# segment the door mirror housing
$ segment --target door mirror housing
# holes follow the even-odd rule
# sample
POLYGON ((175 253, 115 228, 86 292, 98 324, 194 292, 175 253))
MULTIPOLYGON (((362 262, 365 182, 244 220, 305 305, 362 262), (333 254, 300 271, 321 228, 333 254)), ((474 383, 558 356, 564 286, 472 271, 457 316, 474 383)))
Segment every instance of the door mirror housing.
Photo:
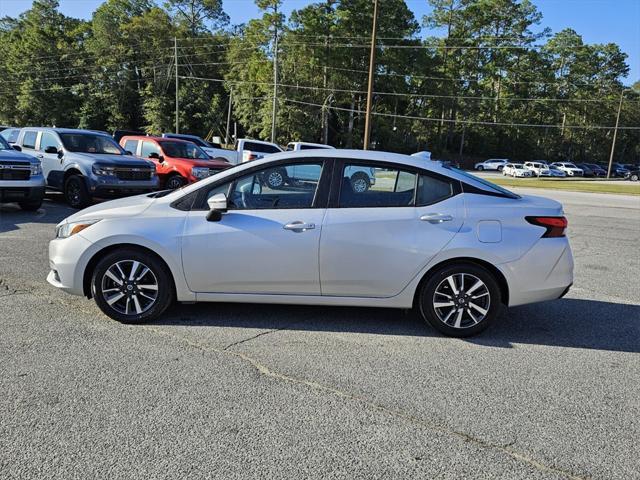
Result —
POLYGON ((23 151, 22 150, 22 147, 19 145, 16 144, 12 145, 13 149, 19 152, 23 151))
POLYGON ((223 193, 219 193, 214 195, 206 201, 210 209, 207 215, 207 220, 216 222, 222 220, 222 214, 227 212, 228 208, 227 203, 227 196, 223 193))
POLYGON ((58 154, 58 148, 54 146, 47 146, 44 152, 48 154, 58 154))
POLYGON ((162 163, 164 161, 164 157, 156 152, 151 152, 148 156, 148 158, 155 159, 162 163))

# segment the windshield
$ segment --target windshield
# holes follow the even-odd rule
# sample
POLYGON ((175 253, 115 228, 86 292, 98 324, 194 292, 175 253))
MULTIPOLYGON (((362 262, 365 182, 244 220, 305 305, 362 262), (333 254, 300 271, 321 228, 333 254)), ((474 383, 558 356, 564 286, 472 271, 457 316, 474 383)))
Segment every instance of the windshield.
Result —
POLYGON ((0 137, 0 150, 8 150, 12 148, 5 139, 1 136, 0 137))
POLYGON ((124 150, 122 150, 116 142, 109 137, 104 135, 87 133, 60 133, 59 135, 66 150, 73 152, 100 154, 120 155, 124 155, 124 150))
POLYGON ((159 143, 166 155, 170 157, 177 158, 195 159, 204 160, 209 160, 209 156, 199 147, 193 143, 189 142, 182 142, 160 141, 159 143))
POLYGON ((508 190, 488 181, 484 179, 471 174, 463 170, 453 166, 449 165, 443 165, 443 167, 463 176, 481 184, 487 187, 491 190, 498 192, 507 197, 516 199, 521 197, 520 196, 508 190))

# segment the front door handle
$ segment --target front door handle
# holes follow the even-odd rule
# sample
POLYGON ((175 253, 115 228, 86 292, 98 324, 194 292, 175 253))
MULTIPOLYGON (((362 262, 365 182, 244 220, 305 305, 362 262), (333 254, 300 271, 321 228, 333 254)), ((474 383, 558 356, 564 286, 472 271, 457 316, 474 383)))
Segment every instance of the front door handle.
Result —
POLYGON ((425 221, 433 224, 437 224, 453 220, 453 216, 446 214, 434 213, 431 213, 420 216, 420 221, 425 221))
POLYGON ((39 154, 38 153, 37 158, 42 159, 44 158, 44 155, 43 154, 39 154))
POLYGON ((297 232, 303 232, 308 230, 315 229, 315 223, 307 223, 300 221, 294 221, 284 225, 283 227, 285 230, 289 230, 297 232))

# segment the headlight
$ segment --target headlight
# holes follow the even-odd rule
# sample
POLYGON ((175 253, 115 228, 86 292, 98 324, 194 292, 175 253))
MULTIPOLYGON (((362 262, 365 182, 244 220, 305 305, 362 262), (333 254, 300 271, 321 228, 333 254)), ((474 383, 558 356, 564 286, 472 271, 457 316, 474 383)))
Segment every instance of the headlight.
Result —
POLYGON ((79 232, 96 223, 101 220, 87 220, 75 222, 66 223, 61 225, 56 228, 56 238, 67 238, 79 232))
POLYGON ((191 170, 192 175, 197 178, 200 179, 206 178, 210 175, 209 168, 205 167, 193 167, 191 170))
POLYGON ((40 163, 36 164, 31 164, 31 176, 34 176, 42 174, 42 169, 40 163))
POLYGON ((98 164, 94 164, 92 167, 92 170, 95 175, 102 176, 115 176, 115 167, 111 166, 106 166, 98 164))

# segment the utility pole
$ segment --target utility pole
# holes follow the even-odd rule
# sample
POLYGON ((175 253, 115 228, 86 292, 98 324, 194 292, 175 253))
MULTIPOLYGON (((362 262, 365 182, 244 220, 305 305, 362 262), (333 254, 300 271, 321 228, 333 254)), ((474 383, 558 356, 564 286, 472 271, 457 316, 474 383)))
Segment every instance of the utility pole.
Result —
POLYGON ((367 96, 367 101, 365 121, 365 127, 363 149, 367 150, 369 147, 371 124, 371 111, 373 91, 374 77, 376 46, 377 22, 378 4, 378 0, 374 0, 373 24, 372 28, 371 47, 367 96))
POLYGON ((233 93, 233 88, 231 88, 230 92, 227 119, 226 130, 225 141, 225 145, 229 145, 230 122, 231 120, 232 103, 233 93))
POLYGON ((278 21, 278 17, 277 2, 274 7, 274 11, 276 22, 274 26, 274 56, 273 87, 272 121, 271 138, 271 142, 274 143, 276 142, 276 121, 277 109, 278 77, 278 27, 277 23, 278 21))
POLYGON ((178 58, 177 37, 174 37, 174 52, 175 74, 175 133, 179 133, 179 88, 178 65, 178 58))
POLYGON ((614 131, 611 148, 608 168, 607 173, 607 179, 611 178, 610 177, 616 142, 617 134, 623 101, 624 93, 624 87, 621 91, 619 104, 618 107, 615 126, 614 131))

